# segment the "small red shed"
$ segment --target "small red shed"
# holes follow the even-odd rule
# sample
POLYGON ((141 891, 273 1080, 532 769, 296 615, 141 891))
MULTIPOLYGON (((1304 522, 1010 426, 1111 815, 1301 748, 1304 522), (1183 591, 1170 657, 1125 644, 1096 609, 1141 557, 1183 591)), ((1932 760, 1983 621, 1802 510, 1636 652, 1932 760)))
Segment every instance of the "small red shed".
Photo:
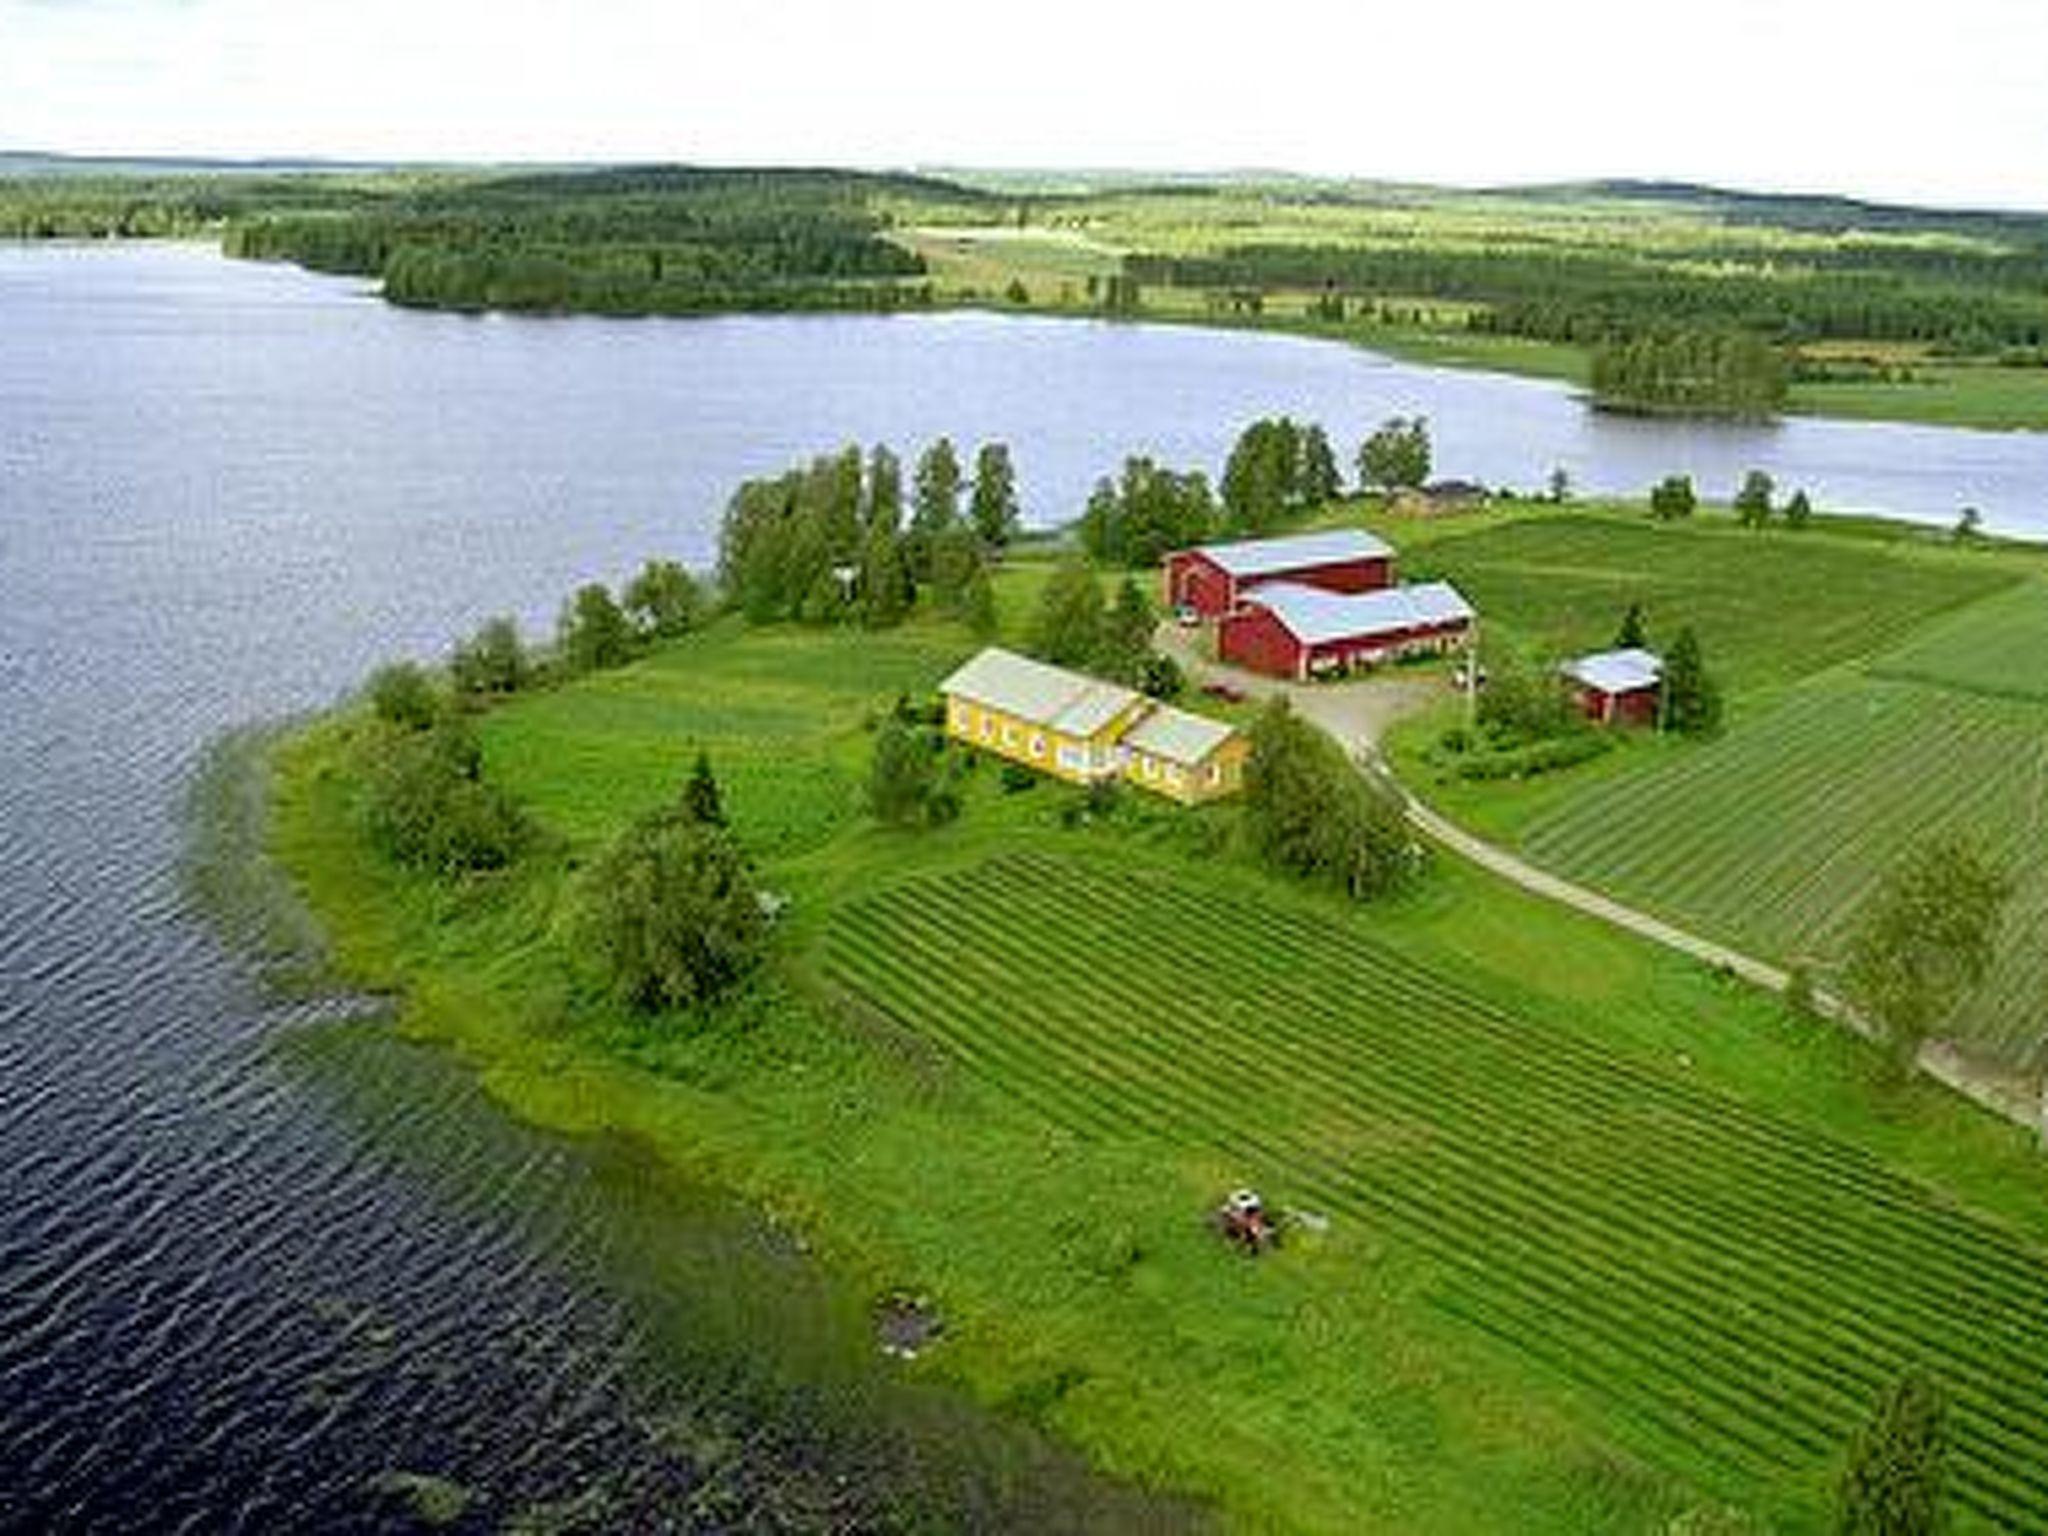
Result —
POLYGON ((1334 529, 1289 536, 1206 545, 1170 553, 1164 562, 1164 599, 1174 611, 1190 610, 1204 620, 1217 620, 1236 609, 1251 584, 1282 579, 1334 593, 1362 593, 1389 587, 1394 579, 1395 552, 1388 544, 1363 529, 1334 529))
POLYGON ((1291 582, 1270 582, 1247 590, 1240 608, 1220 621, 1217 633, 1219 658, 1270 675, 1298 679, 1347 671, 1413 655, 1445 652, 1467 644, 1477 613, 1459 591, 1448 582, 1432 582, 1353 594, 1336 593, 1291 582))
POLYGON ((1588 719, 1604 724, 1618 722, 1642 724, 1656 720, 1661 686, 1661 657, 1642 648, 1628 648, 1586 655, 1565 663, 1561 670, 1571 683, 1579 706, 1588 719))

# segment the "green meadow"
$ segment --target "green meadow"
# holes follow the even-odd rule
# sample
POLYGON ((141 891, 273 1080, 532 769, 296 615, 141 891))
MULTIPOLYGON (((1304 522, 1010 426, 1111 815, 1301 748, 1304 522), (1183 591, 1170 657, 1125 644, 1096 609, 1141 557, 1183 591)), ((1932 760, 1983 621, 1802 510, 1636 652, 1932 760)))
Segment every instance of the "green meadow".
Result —
MULTIPOLYGON (((1865 1048, 1703 968, 1443 860, 1398 901, 1360 908, 1274 880, 1241 855, 1231 806, 1188 812, 1129 794, 1100 815, 1053 783, 1007 793, 989 764, 969 773, 959 822, 925 833, 880 830, 861 807, 872 721, 902 692, 924 693, 973 643, 953 626, 921 619, 886 634, 720 623, 624 667, 506 702, 481 718, 487 769, 545 828, 541 845, 506 872, 448 884, 389 865, 361 837, 349 711, 313 726, 277 751, 271 844, 328 930, 342 977, 401 997, 400 1028, 455 1050, 511 1111, 556 1129, 616 1131, 774 1211, 854 1293, 927 1292, 948 1319, 943 1342, 901 1370, 961 1387, 997 1413, 1049 1431, 1117 1478, 1205 1503, 1225 1526, 1250 1530, 1639 1531, 1736 1512, 1784 1531, 1824 1530, 1831 1467, 1875 1389, 1910 1360, 1934 1361, 1957 1397, 1953 1510, 1964 1530, 2048 1521, 2048 1444, 2026 1404, 2048 1356, 2048 1202, 2027 1137, 1926 1084, 1874 1093, 1865 1048), (785 909, 766 976, 714 1017, 635 1017, 612 1002, 577 936, 582 871, 616 829, 677 794, 699 746, 717 767, 736 834, 785 909), (1205 1230, 1206 1208, 1243 1182, 1300 1216, 1279 1252, 1248 1262, 1205 1230)), ((1016 631, 1041 570, 1017 561, 998 582, 1006 630, 1016 631)))

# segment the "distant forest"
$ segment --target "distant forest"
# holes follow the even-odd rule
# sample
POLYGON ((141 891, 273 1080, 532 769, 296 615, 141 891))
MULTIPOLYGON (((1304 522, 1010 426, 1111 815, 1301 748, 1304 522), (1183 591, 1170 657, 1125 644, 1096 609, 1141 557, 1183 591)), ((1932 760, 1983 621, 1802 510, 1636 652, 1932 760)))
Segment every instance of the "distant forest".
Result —
POLYGON ((507 173, 482 170, 29 170, 0 158, 0 238, 98 238, 215 235, 229 254, 378 279, 391 302, 424 307, 634 315, 817 309, 885 310, 942 303, 1036 304, 1123 316, 1227 313, 1271 324, 1287 309, 1341 335, 1411 319, 1423 329, 1526 339, 1584 350, 1596 400, 1619 408, 1768 416, 1796 379, 1906 381, 1922 360, 1965 359, 2033 370, 2048 365, 2048 216, 1907 209, 1817 197, 1772 197, 1656 183, 1610 183, 1473 193, 1288 181, 1113 187, 1080 195, 915 176, 805 169, 717 169, 665 166, 507 173), (996 227, 1019 241, 947 239, 996 227))
POLYGON ((231 256, 295 261, 315 270, 382 276, 386 297, 395 303, 443 308, 597 312, 622 315, 823 308, 894 308, 926 301, 922 259, 884 238, 879 201, 888 194, 971 201, 973 195, 913 179, 802 171, 719 171, 649 168, 525 175, 431 188, 347 212, 269 213, 231 223, 224 246, 231 256))

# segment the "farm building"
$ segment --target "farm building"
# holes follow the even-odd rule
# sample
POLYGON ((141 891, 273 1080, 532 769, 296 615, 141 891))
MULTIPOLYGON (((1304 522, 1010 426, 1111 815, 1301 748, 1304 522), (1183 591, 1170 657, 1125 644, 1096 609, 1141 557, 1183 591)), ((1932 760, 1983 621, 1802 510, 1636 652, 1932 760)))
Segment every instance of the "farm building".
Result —
POLYGON ((1656 718, 1661 681, 1661 660, 1656 654, 1638 647, 1584 655, 1564 664, 1561 670, 1571 684, 1579 706, 1587 718, 1602 723, 1648 723, 1656 718))
POLYGON ((1326 675, 1414 655, 1442 653, 1468 644, 1476 618, 1475 610, 1455 587, 1446 582, 1432 582, 1345 595, 1291 582, 1267 582, 1248 590, 1239 609, 1223 618, 1217 629, 1218 657, 1266 674, 1297 679, 1326 675))
POLYGON ((1204 620, 1217 620, 1236 609, 1252 584, 1281 580, 1336 593, 1361 593, 1388 587, 1394 582, 1395 552, 1388 544, 1362 529, 1334 529, 1288 536, 1200 546, 1167 554, 1164 566, 1165 601, 1171 609, 1191 611, 1204 620))
POLYGON ((1121 777, 1149 790, 1189 804, 1233 793, 1240 787, 1250 745, 1233 727, 1147 698, 1139 692, 990 646, 942 681, 948 736, 1071 782, 1085 784, 1121 777))

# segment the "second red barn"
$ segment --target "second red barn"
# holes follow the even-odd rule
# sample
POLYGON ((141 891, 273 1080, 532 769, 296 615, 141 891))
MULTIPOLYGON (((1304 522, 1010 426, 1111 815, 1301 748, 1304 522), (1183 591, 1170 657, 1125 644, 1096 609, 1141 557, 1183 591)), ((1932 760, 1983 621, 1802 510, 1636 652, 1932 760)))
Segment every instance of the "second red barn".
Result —
POLYGON ((1253 585, 1280 580, 1333 593, 1366 593, 1393 585, 1395 552, 1388 544, 1363 529, 1333 529, 1295 535, 1200 546, 1167 554, 1164 570, 1165 598, 1169 607, 1184 618, 1214 621, 1234 612, 1253 585))
POLYGON ((1431 582, 1346 595, 1290 582, 1270 582, 1249 589, 1238 609, 1217 624, 1218 658, 1264 673, 1298 680, 1337 675, 1409 656, 1444 653, 1469 645, 1477 614, 1459 591, 1448 582, 1431 582))

